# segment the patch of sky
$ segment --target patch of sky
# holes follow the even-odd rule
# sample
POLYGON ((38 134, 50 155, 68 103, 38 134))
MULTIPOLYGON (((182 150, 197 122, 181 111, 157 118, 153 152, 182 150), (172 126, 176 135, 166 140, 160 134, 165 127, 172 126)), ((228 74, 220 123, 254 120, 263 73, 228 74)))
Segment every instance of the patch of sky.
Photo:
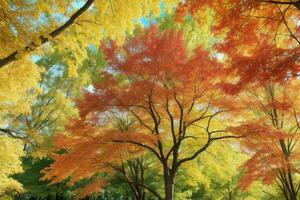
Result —
POLYGON ((96 52, 97 50, 97 46, 93 44, 89 44, 91 45, 88 45, 87 49, 88 47, 88 51, 89 50, 93 52, 96 52))
POLYGON ((63 14, 59 13, 56 13, 52 14, 52 16, 56 22, 61 23, 62 23, 66 22, 69 18, 63 14))
POLYGON ((33 55, 35 54, 31 55, 30 59, 35 63, 42 58, 40 57, 42 56, 37 55, 33 55))
MULTIPOLYGON (((139 22, 142 26, 146 28, 150 26, 150 24, 154 24, 155 25, 157 24, 157 20, 151 16, 148 18, 147 18, 144 16, 142 16, 140 20, 139 21, 139 22)), ((134 22, 136 21, 135 19, 134 22)))
MULTIPOLYGON (((72 10, 77 10, 83 7, 86 2, 87 1, 80 0, 76 0, 74 1, 73 1, 66 11, 68 12, 66 13, 70 13, 74 11, 72 10)), ((93 4, 87 9, 91 11, 95 10, 94 8, 94 4, 93 4)))
POLYGON ((109 67, 106 67, 103 71, 108 73, 112 75, 117 75, 118 73, 118 71, 114 69, 113 68, 108 66, 109 67))
POLYGON ((16 36, 18 35, 18 31, 17 31, 16 27, 11 24, 9 24, 9 27, 12 33, 16 36))
POLYGON ((144 16, 140 19, 140 23, 145 27, 148 27, 150 24, 149 20, 145 17, 144 16))
POLYGON ((95 92, 95 87, 92 85, 90 85, 85 88, 88 92, 93 93, 95 92))
POLYGON ((86 2, 82 0, 75 0, 77 1, 73 1, 71 4, 71 7, 75 9, 79 9, 84 6, 84 5, 86 2))
POLYGON ((145 62, 151 62, 153 60, 149 57, 144 57, 142 61, 145 62))
POLYGON ((9 9, 12 11, 17 11, 17 6, 14 4, 9 4, 9 9))
POLYGON ((54 77, 62 77, 64 73, 64 70, 65 66, 61 64, 55 64, 51 67, 50 67, 48 71, 49 73, 50 74, 54 77))
POLYGON ((220 61, 222 61, 223 60, 225 55, 223 54, 225 53, 215 53, 214 52, 213 57, 220 61))
POLYGON ((160 1, 160 12, 161 10, 159 17, 159 18, 163 18, 165 16, 165 12, 164 3, 163 1, 160 1))
MULTIPOLYGON (((138 23, 142 24, 142 26, 147 28, 148 26, 149 28, 150 24, 152 24, 156 25, 158 23, 156 19, 152 16, 150 16, 147 18, 146 16, 142 16, 138 23)), ((162 1, 161 0, 159 5, 160 7, 160 13, 158 17, 159 19, 164 17, 166 15, 165 10, 164 2, 162 1)), ((136 22, 136 20, 133 21, 136 22)))

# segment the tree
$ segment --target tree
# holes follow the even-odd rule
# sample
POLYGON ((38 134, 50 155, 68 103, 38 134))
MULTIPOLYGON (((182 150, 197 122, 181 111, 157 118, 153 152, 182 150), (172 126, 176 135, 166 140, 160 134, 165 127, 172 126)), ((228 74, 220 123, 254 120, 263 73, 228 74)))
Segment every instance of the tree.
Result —
POLYGON ((237 200, 241 199, 250 200, 266 200, 270 197, 275 200, 276 194, 272 188, 267 187, 258 182, 253 183, 246 192, 237 187, 239 179, 244 172, 239 168, 249 157, 248 155, 240 151, 237 145, 238 140, 235 141, 225 141, 217 145, 213 145, 206 153, 201 155, 195 160, 184 165, 181 170, 177 179, 175 198, 179 200, 199 199, 216 200, 214 199, 227 200, 237 200))
POLYGON ((247 105, 251 104, 251 109, 248 109, 248 114, 252 111, 255 115, 238 126, 230 128, 235 133, 247 135, 246 139, 242 139, 242 147, 252 156, 244 165, 246 172, 244 176, 240 181, 240 187, 246 189, 254 180, 261 179, 266 184, 276 183, 285 199, 290 200, 297 200, 300 184, 297 177, 299 166, 298 162, 299 150, 299 139, 298 135, 299 129, 298 116, 299 108, 298 95, 293 92, 295 88, 299 87, 299 80, 295 80, 283 83, 270 83, 263 86, 252 86, 241 95, 242 101, 247 105))
POLYGON ((23 164, 24 172, 15 174, 13 176, 14 179, 17 180, 22 184, 25 191, 21 196, 20 194, 18 199, 30 198, 35 199, 41 198, 42 199, 72 199, 73 195, 70 189, 65 186, 65 182, 55 185, 49 186, 47 181, 40 181, 43 175, 40 171, 51 163, 52 163, 52 160, 47 158, 33 160, 32 158, 28 157, 23 159, 23 164))
POLYGON ((122 183, 129 187, 133 198, 135 200, 158 199, 162 199, 156 189, 159 185, 158 172, 155 168, 157 165, 152 158, 146 155, 141 156, 121 163, 119 166, 111 165, 115 172, 115 176, 116 182, 113 177, 112 182, 122 183))
MULTIPOLYGON (((0 156, 6 157, 11 154, 15 153, 15 157, 19 157, 19 148, 27 151, 21 152, 28 157, 22 161, 27 164, 25 168, 28 167, 28 160, 31 156, 35 158, 43 158, 49 156, 54 149, 51 140, 52 135, 58 131, 63 131, 69 117, 75 117, 79 114, 73 104, 74 99, 80 95, 80 91, 91 81, 89 77, 96 71, 98 72, 102 66, 103 58, 96 49, 91 48, 88 51, 89 56, 77 70, 82 76, 77 76, 69 72, 69 67, 67 62, 61 58, 67 56, 69 52, 55 52, 49 55, 41 57, 36 61, 36 65, 28 64, 27 67, 29 71, 26 71, 25 66, 21 65, 13 68, 2 68, 2 76, 4 83, 0 84, 2 89, 2 99, 1 126, 4 127, 0 129, 2 135, 5 139, 1 140, 1 147, 10 149, 3 149, 0 156), (38 67, 46 69, 39 75, 38 67), (11 137, 6 139, 5 135, 11 137), (10 148, 6 145, 12 145, 10 148), (15 147, 17 150, 12 151, 15 147), (8 139, 10 143, 6 142, 8 139)), ((5 160, 1 160, 0 163, 6 171, 12 164, 9 162, 15 162, 16 167, 20 165, 20 161, 9 157, 10 161, 5 160)), ((30 187, 30 178, 36 178, 32 175, 25 174, 21 180, 25 188, 30 187)), ((19 192, 22 185, 17 182, 14 177, 9 179, 13 191, 17 185, 19 192)), ((38 185, 38 178, 35 183, 39 186, 47 188, 45 183, 38 185)), ((30 163, 40 170, 39 164, 30 163)), ((31 190, 31 195, 36 195, 35 191, 31 190)), ((7 183, 6 178, 3 183, 7 183)), ((97 78, 94 74, 93 79, 97 78)), ((10 174, 20 171, 16 171, 10 174)))
MULTIPOLYGON (((5 131, 7 127, 4 126, 10 123, 11 119, 16 117, 22 114, 30 113, 30 108, 35 98, 40 91, 37 84, 40 79, 40 70, 34 65, 29 62, 15 62, 17 66, 13 66, 6 68, 0 70, 0 74, 2 78, 0 85, 1 94, 0 95, 1 103, 0 107, 1 111, 0 116, 1 132, 5 131)), ((13 136, 16 134, 9 134, 13 136)))
MULTIPOLYGON (((140 33, 130 39, 122 46, 118 46, 114 41, 102 44, 107 62, 107 68, 103 75, 103 81, 94 85, 94 91, 86 92, 84 100, 78 102, 81 119, 68 126, 68 134, 62 134, 57 137, 56 142, 57 147, 67 149, 66 154, 53 156, 55 161, 46 172, 45 178, 52 179, 54 184, 71 175, 70 184, 85 177, 90 177, 100 172, 108 172, 112 169, 107 168, 107 163, 118 162, 134 152, 147 151, 151 152, 160 164, 162 169, 165 189, 165 199, 169 200, 173 198, 175 180, 178 170, 182 165, 196 158, 213 143, 220 140, 231 138, 238 138, 239 136, 228 135, 224 129, 214 129, 213 123, 217 123, 217 117, 224 112, 221 108, 214 107, 213 102, 220 96, 214 93, 213 86, 218 70, 221 74, 220 66, 217 61, 201 48, 196 49, 192 58, 187 56, 182 36, 179 32, 168 30, 161 33, 157 31, 156 27, 152 26, 144 34, 140 33), (118 130, 114 118, 116 114, 125 116, 125 119, 130 121, 131 125, 122 131, 118 130), (188 148, 190 145, 200 145, 195 149, 188 148)), ((104 185, 101 179, 88 189, 88 192, 99 191, 99 186, 104 185)))
POLYGON ((228 60, 223 62, 231 61, 230 62, 227 67, 227 72, 224 74, 223 81, 224 84, 220 84, 227 93, 236 94, 243 91, 248 85, 252 85, 252 83, 256 83, 260 86, 275 82, 277 83, 281 83, 285 82, 293 77, 296 78, 300 69, 299 60, 300 53, 299 48, 290 49, 286 49, 276 48, 270 44, 262 44, 252 49, 254 50, 252 52, 250 55, 240 54, 233 54, 229 53, 228 60))
MULTIPOLYGON (((103 65, 103 58, 96 49, 90 48, 88 51, 88 58, 84 60, 82 65, 81 65, 74 71, 70 71, 71 68, 70 63, 63 59, 66 56, 70 55, 68 51, 64 52, 55 52, 49 55, 40 58, 36 61, 37 67, 45 69, 40 75, 38 87, 39 93, 31 99, 28 110, 22 112, 18 106, 16 109, 16 114, 11 113, 4 116, 5 122, 4 128, 0 129, 1 132, 10 136, 13 137, 22 139, 26 147, 24 149, 28 150, 34 157, 41 157, 49 155, 53 149, 50 139, 54 133, 64 130, 64 126, 68 123, 68 119, 78 115, 76 108, 73 106, 73 102, 80 96, 80 91, 90 83, 92 79, 96 79, 94 72, 98 73, 103 65), (82 74, 79 77, 77 73, 82 74)), ((23 94, 22 98, 30 98, 29 95, 23 94)), ((11 99, 7 102, 11 102, 15 99, 11 99)), ((20 84, 20 87, 27 84, 20 84)), ((12 106, 9 107, 13 111, 12 106)), ((15 86, 18 86, 17 81, 15 86)), ((31 89, 33 93, 35 91, 31 89)), ((23 102, 23 108, 25 102, 23 102)))

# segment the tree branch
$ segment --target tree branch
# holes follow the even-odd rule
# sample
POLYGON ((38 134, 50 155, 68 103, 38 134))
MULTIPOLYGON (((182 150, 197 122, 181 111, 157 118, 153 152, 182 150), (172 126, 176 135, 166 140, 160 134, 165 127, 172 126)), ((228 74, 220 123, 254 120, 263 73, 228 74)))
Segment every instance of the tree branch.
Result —
POLYGON ((126 182, 130 184, 130 183, 132 184, 136 184, 141 186, 146 189, 151 193, 159 199, 157 200, 161 200, 163 199, 155 190, 144 184, 130 180, 129 178, 129 180, 121 179, 121 181, 126 182))
POLYGON ((206 144, 202 146, 199 150, 195 152, 192 156, 181 159, 178 163, 178 167, 179 166, 184 163, 191 160, 195 159, 199 154, 203 152, 215 141, 225 139, 234 138, 238 139, 239 138, 246 137, 244 136, 240 136, 226 135, 228 136, 223 136, 212 138, 208 137, 210 138, 208 139, 206 144))
POLYGON ((159 153, 153 148, 149 146, 142 143, 136 142, 137 141, 125 140, 113 140, 113 142, 120 143, 129 143, 145 148, 149 150, 155 154, 160 161, 162 159, 159 153))
POLYGON ((298 7, 300 3, 300 1, 293 1, 295 2, 291 1, 286 2, 271 0, 263 0, 260 2, 267 3, 277 4, 286 5, 293 5, 297 7, 299 9, 298 7))
MULTIPOLYGON (((49 35, 50 37, 54 38, 64 31, 66 29, 71 26, 78 17, 82 14, 91 6, 94 1, 95 0, 87 0, 83 7, 82 7, 73 14, 66 23, 51 32, 49 35)), ((4 58, 0 59, 0 68, 1 68, 13 61, 15 61, 17 58, 18 50, 17 50, 4 58)), ((34 44, 33 40, 30 44, 24 47, 24 50, 29 51, 33 51, 32 46, 36 47, 40 45, 38 45, 34 44)), ((41 44, 43 44, 49 41, 49 38, 46 37, 42 35, 38 37, 40 38, 41 44)))
POLYGON ((25 136, 18 132, 8 129, 6 129, 0 128, 0 132, 2 132, 6 134, 11 137, 19 139, 24 139, 25 137, 25 136))

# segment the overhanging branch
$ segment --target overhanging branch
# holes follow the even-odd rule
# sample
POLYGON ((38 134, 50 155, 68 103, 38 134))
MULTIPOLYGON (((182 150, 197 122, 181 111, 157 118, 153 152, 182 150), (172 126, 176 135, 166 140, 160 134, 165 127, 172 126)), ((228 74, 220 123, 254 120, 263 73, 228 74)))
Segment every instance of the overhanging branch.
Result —
MULTIPOLYGON (((54 38, 64 31, 66 29, 71 26, 78 17, 82 14, 91 6, 94 1, 95 0, 87 0, 83 7, 82 7, 73 14, 66 23, 51 32, 49 35, 52 38, 54 38)), ((4 58, 0 59, 0 68, 1 68, 13 61, 15 61, 17 58, 18 50, 17 50, 4 58)), ((24 50, 28 51, 32 51, 32 46, 36 47, 41 45, 36 45, 33 41, 30 43, 31 44, 24 47, 24 50)), ((42 35, 39 37, 41 44, 43 44, 49 41, 49 38, 46 37, 42 35)))
POLYGON ((299 10, 300 8, 300 2, 299 0, 297 1, 279 1, 273 0, 275 1, 271 0, 262 0, 262 2, 267 3, 277 4, 286 5, 292 5, 296 6, 299 10))
POLYGON ((0 132, 1 132, 11 137, 19 139, 24 139, 25 137, 25 136, 18 132, 8 129, 0 128, 0 132))

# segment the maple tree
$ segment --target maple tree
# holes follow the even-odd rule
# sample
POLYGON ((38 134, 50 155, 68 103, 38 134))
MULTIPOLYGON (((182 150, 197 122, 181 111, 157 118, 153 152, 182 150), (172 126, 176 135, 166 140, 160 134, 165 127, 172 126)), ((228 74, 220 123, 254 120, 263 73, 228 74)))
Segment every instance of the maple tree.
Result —
MULTIPOLYGON (((33 18, 37 20, 40 17, 34 8, 31 12, 26 10, 25 13, 22 9, 22 7, 27 6, 32 6, 35 8, 42 8, 40 12, 41 14, 48 13, 50 8, 46 4, 40 7, 34 3, 29 3, 25 1, 21 3, 15 2, 2 2, 1 6, 2 8, 2 15, 1 19, 3 26, 5 29, 2 41, 6 37, 13 41, 13 36, 23 34, 21 37, 23 40, 26 36, 30 35, 30 31, 26 30, 22 25, 18 20, 11 18, 14 12, 18 12, 16 14, 24 18, 24 14, 32 14, 33 18)), ((1 67, 17 59, 17 55, 22 51, 26 51, 30 52, 40 45, 47 42, 49 38, 53 38, 57 36, 66 29, 84 12, 91 6, 94 0, 88 0, 81 8, 72 15, 71 15, 69 20, 64 24, 58 28, 54 30, 49 33, 45 33, 37 37, 32 41, 28 41, 31 43, 23 49, 18 51, 18 49, 0 60, 0 65, 1 67)), ((66 6, 65 13, 69 3, 69 2, 65 2, 63 5, 59 4, 58 6, 66 6)), ((28 19, 25 22, 26 25, 32 23, 28 19)), ((9 44, 11 46, 13 45, 9 44)))
POLYGON ((296 102, 297 98, 293 93, 292 86, 295 90, 295 82, 292 77, 297 77, 299 72, 299 1, 229 1, 222 3, 214 1, 188 1, 177 7, 177 16, 179 20, 187 11, 197 20, 202 21, 196 16, 200 10, 208 6, 215 12, 215 22, 213 30, 216 35, 225 33, 224 40, 213 47, 225 55, 225 64, 228 71, 224 74, 223 81, 220 85, 223 90, 230 94, 235 98, 229 98, 231 102, 223 103, 227 105, 241 116, 245 116, 240 125, 229 129, 234 133, 248 136, 242 140, 242 147, 253 157, 245 163, 246 175, 240 180, 240 187, 244 189, 255 180, 262 179, 264 183, 269 184, 275 181, 285 199, 297 199, 299 184, 295 174, 297 174, 297 156, 297 141, 298 123, 296 102))
MULTIPOLYGON (((254 199, 269 199, 269 195, 264 192, 267 192, 276 197, 276 193, 269 188, 264 186, 260 183, 255 183, 246 191, 242 191, 237 187, 237 183, 242 173, 238 167, 247 160, 248 156, 240 151, 238 147, 234 148, 238 141, 234 141, 230 140, 213 146, 207 150, 207 153, 200 155, 200 157, 182 167, 177 177, 175 199, 189 200, 190 199, 206 199, 210 200, 219 199, 225 200, 234 199, 243 199, 247 200, 254 199)), ((195 146, 190 148, 196 148, 195 146)))
POLYGON ((251 105, 251 108, 244 109, 247 114, 253 113, 246 121, 242 121, 240 125, 229 129, 236 134, 242 134, 247 136, 241 143, 243 149, 252 156, 243 166, 246 170, 245 174, 240 181, 240 187, 244 189, 248 187, 253 181, 260 179, 266 184, 275 183, 279 188, 285 199, 293 200, 297 199, 299 188, 299 181, 296 176, 299 166, 298 162, 299 150, 298 141, 299 143, 298 131, 299 133, 298 110, 299 103, 298 95, 292 92, 295 88, 299 87, 299 80, 293 80, 283 83, 271 83, 260 86, 254 85, 250 86, 239 95, 242 102, 240 105, 246 107, 251 105))
MULTIPOLYGON (((161 164, 165 188, 165 199, 173 199, 175 178, 179 168, 185 163, 194 159, 208 148, 215 141, 231 138, 236 138, 240 136, 227 135, 225 129, 215 129, 212 125, 223 111, 211 105, 215 97, 213 87, 214 78, 220 66, 217 61, 201 48, 196 49, 192 57, 187 56, 182 35, 178 31, 167 30, 162 33, 158 32, 156 27, 152 26, 144 34, 139 33, 134 37, 125 42, 124 46, 119 46, 113 41, 102 44, 107 63, 107 68, 103 75, 103 81, 98 84, 94 84, 94 91, 86 92, 84 100, 78 102, 81 120, 75 122, 67 129, 69 134, 57 136, 56 142, 57 148, 65 148, 67 153, 53 156, 55 161, 46 172, 45 178, 52 179, 54 183, 71 176, 70 184, 82 178, 94 176, 96 172, 110 172, 110 168, 105 166, 109 163, 118 162, 128 154, 132 155, 134 151, 146 150, 152 153, 161 164), (116 115, 124 115, 130 126, 122 127, 112 119, 116 115), (200 143, 200 146, 192 151, 188 144, 200 143), (182 150, 189 153, 182 154, 182 150), (71 161, 76 160, 76 164, 71 161)), ((85 190, 85 194, 93 191, 98 192, 104 180, 99 179, 85 190)))
MULTIPOLYGON (((15 110, 19 112, 13 113, 13 106, 19 106, 24 108, 24 102, 21 103, 17 102, 9 106, 10 111, 5 115, 6 110, 3 108, 3 127, 0 131, 12 137, 22 139, 28 150, 36 157, 42 157, 48 155, 51 151, 51 135, 58 131, 62 131, 68 120, 68 118, 77 116, 77 111, 72 104, 75 98, 77 98, 80 94, 81 89, 88 85, 92 78, 91 74, 95 71, 99 71, 102 65, 99 60, 93 62, 93 57, 101 57, 96 50, 88 50, 89 54, 89 64, 84 59, 84 63, 77 69, 81 72, 81 76, 76 75, 77 72, 70 72, 69 63, 62 59, 69 52, 55 52, 47 56, 43 56, 36 61, 36 65, 44 70, 40 75, 38 85, 36 90, 38 90, 37 95, 32 88, 30 93, 36 94, 30 100, 28 104, 28 108, 24 111, 17 107, 15 110)), ((24 96, 31 97, 21 93, 18 101, 22 101, 24 96)), ((15 95, 10 89, 10 95, 15 95)), ((19 88, 12 87, 14 90, 19 88)), ((12 102, 12 100, 7 100, 8 102, 12 102)), ((11 78, 14 76, 7 75, 11 78)), ((97 78, 94 74, 93 78, 97 78)), ((4 98, 2 102, 6 102, 4 98)), ((25 85, 20 83, 20 86, 25 85)))

